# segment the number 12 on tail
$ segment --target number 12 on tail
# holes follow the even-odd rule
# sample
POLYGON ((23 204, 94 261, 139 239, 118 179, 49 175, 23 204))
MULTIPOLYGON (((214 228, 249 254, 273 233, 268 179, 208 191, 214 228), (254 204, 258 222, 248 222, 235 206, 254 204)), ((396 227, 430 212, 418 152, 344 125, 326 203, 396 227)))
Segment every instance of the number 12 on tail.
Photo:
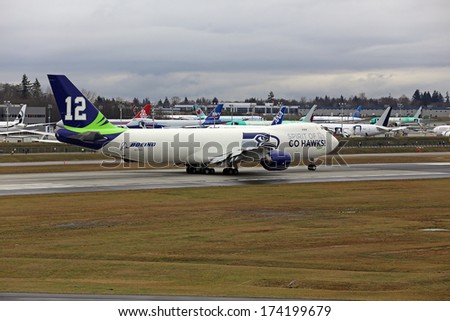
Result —
POLYGON ((68 96, 65 101, 66 105, 66 112, 65 119, 66 121, 79 120, 86 120, 86 115, 85 111, 86 107, 86 101, 84 97, 77 97, 74 99, 74 103, 72 107, 72 97, 68 96), (71 108, 73 107, 74 109, 71 108))

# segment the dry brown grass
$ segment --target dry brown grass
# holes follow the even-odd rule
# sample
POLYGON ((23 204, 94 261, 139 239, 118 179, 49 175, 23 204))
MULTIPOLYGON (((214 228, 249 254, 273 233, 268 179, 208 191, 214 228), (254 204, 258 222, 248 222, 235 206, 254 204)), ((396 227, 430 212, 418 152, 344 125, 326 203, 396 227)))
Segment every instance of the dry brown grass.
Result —
POLYGON ((253 297, 391 300, 450 300, 450 231, 431 232, 422 230, 429 228, 450 230, 450 199, 448 195, 449 179, 433 180, 301 184, 206 188, 1 197, 0 228, 0 292, 28 292, 194 295, 253 297))

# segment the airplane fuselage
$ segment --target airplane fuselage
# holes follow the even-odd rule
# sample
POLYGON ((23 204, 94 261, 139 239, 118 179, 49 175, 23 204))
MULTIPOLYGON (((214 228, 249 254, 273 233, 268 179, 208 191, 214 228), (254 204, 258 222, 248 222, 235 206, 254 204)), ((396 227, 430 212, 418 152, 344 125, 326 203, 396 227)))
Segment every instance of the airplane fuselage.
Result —
MULTIPOLYGON (((212 160, 225 155, 238 155, 244 150, 254 149, 261 153, 260 147, 267 147, 267 150, 279 150, 289 153, 293 160, 308 159, 314 159, 330 152, 337 147, 338 141, 327 131, 316 124, 308 123, 298 123, 282 125, 259 127, 238 126, 229 128, 218 127, 202 128, 181 128, 173 129, 169 128, 160 130, 148 129, 129 129, 121 134, 102 148, 102 152, 106 155, 133 161, 163 164, 189 164, 194 165, 209 164, 212 160)), ((249 153, 242 161, 257 161, 265 155, 249 153)))

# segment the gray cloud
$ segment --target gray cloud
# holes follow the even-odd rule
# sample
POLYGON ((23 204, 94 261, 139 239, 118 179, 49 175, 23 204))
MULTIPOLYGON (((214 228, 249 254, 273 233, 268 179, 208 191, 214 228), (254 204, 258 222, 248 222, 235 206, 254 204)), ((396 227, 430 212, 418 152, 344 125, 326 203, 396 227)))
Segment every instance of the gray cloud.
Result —
POLYGON ((448 33, 450 22, 446 16, 449 8, 448 1, 432 0, 426 3, 417 0, 381 1, 359 0, 315 0, 207 1, 203 0, 139 1, 98 0, 66 1, 43 0, 38 2, 19 0, 3 0, 0 27, 2 31, 2 49, 0 53, 0 82, 19 82, 22 74, 26 73, 31 78, 38 77, 44 85, 45 73, 64 73, 78 85, 109 97, 149 97, 154 100, 167 96, 208 97, 216 96, 222 99, 265 98, 269 90, 273 90, 276 95, 290 98, 311 97, 324 94, 349 96, 363 92, 370 96, 411 94, 416 89, 447 91, 450 78, 450 37, 448 33))

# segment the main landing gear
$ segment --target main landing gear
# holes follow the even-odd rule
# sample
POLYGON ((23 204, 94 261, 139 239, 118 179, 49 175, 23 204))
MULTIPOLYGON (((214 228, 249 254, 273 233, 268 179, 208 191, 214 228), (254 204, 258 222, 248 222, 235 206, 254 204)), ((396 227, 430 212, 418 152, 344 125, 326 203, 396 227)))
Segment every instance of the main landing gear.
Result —
POLYGON ((189 166, 189 164, 186 168, 186 173, 191 174, 204 174, 206 175, 215 174, 215 170, 214 168, 204 167, 197 167, 189 166))
MULTIPOLYGON (((210 175, 215 174, 215 170, 214 168, 204 167, 196 167, 188 165, 186 167, 186 173, 191 174, 199 174, 210 175)), ((223 175, 238 175, 239 171, 236 167, 227 167, 223 169, 223 175)))
POLYGON ((308 170, 311 171, 315 171, 317 167, 315 164, 311 163, 309 164, 308 165, 308 170))
POLYGON ((223 169, 223 175, 237 175, 239 172, 237 168, 227 167, 223 169))

